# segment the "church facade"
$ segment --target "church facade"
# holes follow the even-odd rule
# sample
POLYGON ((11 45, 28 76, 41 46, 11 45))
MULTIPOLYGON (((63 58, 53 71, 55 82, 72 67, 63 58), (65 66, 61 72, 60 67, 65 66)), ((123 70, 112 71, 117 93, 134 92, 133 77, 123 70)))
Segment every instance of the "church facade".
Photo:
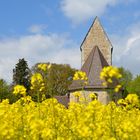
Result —
POLYGON ((103 67, 112 65, 112 57, 113 47, 109 39, 100 22, 98 18, 99 17, 96 17, 91 26, 82 43, 80 47, 81 53, 81 65, 82 63, 81 71, 85 72, 88 78, 88 84, 83 87, 81 86, 80 81, 73 81, 71 85, 69 87, 69 92, 70 102, 75 101, 76 103, 77 99, 74 97, 73 93, 76 91, 82 91, 82 95, 88 100, 90 100, 89 98, 89 94, 92 92, 96 94, 99 101, 103 103, 103 104, 107 104, 110 100, 109 94, 108 93, 109 87, 105 86, 103 86, 102 82, 103 82, 100 78, 100 73, 103 68, 103 67))

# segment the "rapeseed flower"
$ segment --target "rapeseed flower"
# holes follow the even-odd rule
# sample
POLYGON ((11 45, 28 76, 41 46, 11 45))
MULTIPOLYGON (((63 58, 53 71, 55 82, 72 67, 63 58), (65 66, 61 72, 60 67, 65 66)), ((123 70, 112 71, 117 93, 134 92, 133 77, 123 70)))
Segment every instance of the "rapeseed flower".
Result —
MULTIPOLYGON (((116 67, 110 66, 106 66, 108 67, 104 67, 101 72, 100 75, 100 79, 103 80, 103 84, 102 82, 103 86, 112 85, 114 86, 113 83, 114 79, 115 81, 119 81, 117 80, 123 77, 122 76, 120 73, 118 68, 116 67)), ((119 84, 114 87, 114 91, 117 92, 119 92, 122 86, 119 84)))
POLYGON ((72 94, 76 97, 80 97, 81 96, 81 92, 79 92, 77 91, 72 94))
POLYGON ((20 94, 24 96, 25 94, 26 96, 26 88, 22 85, 16 85, 14 88, 13 94, 18 95, 16 94, 20 94))
POLYGON ((45 86, 43 77, 40 73, 36 73, 32 75, 31 80, 31 86, 32 84, 31 89, 37 89, 41 91, 44 89, 44 84, 45 86))
POLYGON ((110 80, 107 82, 112 83, 112 81, 110 79, 114 78, 119 79, 123 76, 121 75, 118 68, 116 67, 110 66, 106 66, 108 67, 104 67, 101 72, 100 74, 100 78, 103 80, 110 80))
POLYGON ((35 140, 40 139, 45 140, 47 139, 52 140, 56 139, 61 140, 76 140, 80 139, 83 140, 87 139, 101 140, 99 139, 108 140, 120 140, 118 139, 125 140, 139 140, 140 136, 140 111, 137 107, 139 100, 138 96, 134 94, 129 94, 125 99, 121 99, 126 102, 126 106, 121 107, 121 105, 116 105, 113 101, 107 105, 101 104, 98 100, 94 100, 88 104, 76 103, 70 103, 69 108, 65 108, 62 104, 59 104, 57 100, 53 98, 44 100, 43 102, 39 103, 32 101, 30 97, 26 96, 27 101, 25 102, 24 106, 20 103, 23 98, 13 104, 9 104, 8 100, 3 100, 0 104, 0 125, 1 123, 0 132, 0 140, 6 140, 10 139, 11 140, 21 139, 35 140), (128 108, 129 105, 132 108, 128 108), (38 115, 39 111, 40 111, 40 115, 38 115), (38 108, 40 106, 40 110, 38 108))
POLYGON ((94 93, 90 93, 89 96, 92 100, 96 100, 97 98, 97 97, 94 93))
POLYGON ((49 69, 51 68, 51 64, 49 64, 49 65, 44 63, 44 65, 42 62, 40 65, 39 63, 37 67, 39 67, 37 68, 45 72, 49 69))
POLYGON ((83 80, 87 81, 88 79, 86 73, 81 71, 77 71, 74 75, 73 80, 83 80))

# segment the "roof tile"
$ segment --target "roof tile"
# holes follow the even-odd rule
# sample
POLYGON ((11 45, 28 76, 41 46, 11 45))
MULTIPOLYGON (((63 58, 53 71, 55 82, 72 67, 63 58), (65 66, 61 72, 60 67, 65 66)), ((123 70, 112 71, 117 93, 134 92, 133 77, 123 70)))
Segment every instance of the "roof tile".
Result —
MULTIPOLYGON (((83 65, 81 69, 81 71, 86 72, 88 79, 88 85, 87 85, 83 88, 87 89, 85 88, 108 88, 104 86, 102 84, 103 81, 100 78, 100 73, 103 68, 103 67, 108 66, 109 66, 109 65, 105 59, 103 55, 98 47, 99 46, 94 46, 87 59, 83 65)), ((84 81, 73 81, 69 88, 69 90, 79 89, 82 88, 81 83, 82 82, 84 81)))

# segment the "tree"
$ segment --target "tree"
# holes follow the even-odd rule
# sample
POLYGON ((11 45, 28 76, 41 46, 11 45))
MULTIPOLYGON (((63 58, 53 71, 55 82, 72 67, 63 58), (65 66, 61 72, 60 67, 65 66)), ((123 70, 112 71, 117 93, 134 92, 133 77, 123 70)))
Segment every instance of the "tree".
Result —
POLYGON ((16 65, 14 70, 13 68, 13 84, 15 85, 20 84, 18 85, 23 85, 27 90, 27 92, 30 88, 30 68, 29 70, 27 62, 23 59, 25 58, 19 59, 19 61, 16 65))
POLYGON ((121 81, 121 85, 122 83, 123 87, 127 87, 130 82, 132 81, 133 77, 132 73, 128 70, 127 70, 122 67, 120 67, 119 70, 122 75, 121 81))
POLYGON ((128 90, 127 90, 129 86, 129 83, 132 81, 133 77, 132 73, 128 70, 127 70, 122 67, 120 67, 119 70, 122 76, 121 81, 120 82, 123 88, 123 98, 125 98, 128 94, 128 90))
POLYGON ((65 65, 59 64, 60 65, 56 64, 53 64, 50 70, 50 72, 48 76, 48 89, 50 90, 49 93, 50 91, 52 95, 65 95, 68 91, 68 86, 72 83, 72 79, 74 74, 76 70, 71 68, 69 65, 65 65))
MULTIPOLYGON (((68 65, 64 64, 51 64, 51 66, 47 73, 44 77, 46 78, 46 86, 45 84, 46 90, 46 95, 47 97, 51 96, 60 95, 65 95, 68 91, 68 86, 71 84, 73 76, 76 70, 72 68, 68 65)), ((38 64, 41 64, 40 63, 36 64, 32 69, 33 74, 34 73, 37 72, 41 73, 41 71, 37 68, 38 64)), ((48 64, 49 66, 49 63, 45 63, 48 64)))
POLYGON ((16 98, 14 94, 13 96, 10 85, 7 84, 5 80, 1 79, 0 80, 0 102, 5 99, 9 99, 10 103, 12 103, 16 101, 17 100, 17 96, 16 98))
POLYGON ((130 82, 128 87, 127 88, 128 92, 131 93, 136 93, 140 98, 140 75, 137 75, 136 78, 135 78, 130 82))
POLYGON ((9 87, 6 82, 2 79, 0 79, 0 98, 1 102, 2 100, 7 98, 10 92, 9 87))

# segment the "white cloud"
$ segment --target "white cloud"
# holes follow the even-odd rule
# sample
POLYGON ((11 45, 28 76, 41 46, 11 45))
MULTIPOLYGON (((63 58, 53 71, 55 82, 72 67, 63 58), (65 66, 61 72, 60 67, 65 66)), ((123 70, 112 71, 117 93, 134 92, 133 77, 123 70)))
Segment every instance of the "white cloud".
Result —
MULTIPOLYGON (((60 6, 62 11, 63 11, 64 15, 70 19, 74 24, 78 24, 96 16, 100 16, 103 15, 110 6, 114 6, 118 4, 123 4, 125 5, 134 3, 138 1, 139 0, 61 0, 60 6)), ((137 14, 136 16, 138 16, 137 14)))
POLYGON ((61 8, 65 15, 69 18, 75 23, 79 23, 83 21, 85 21, 91 17, 96 16, 102 15, 108 6, 111 6, 115 4, 118 0, 96 0, 98 1, 94 0, 62 0, 61 4, 61 8))
POLYGON ((135 35, 129 38, 127 42, 126 47, 124 53, 125 54, 129 52, 131 48, 135 47, 135 42, 139 41, 140 39, 140 33, 139 35, 135 35))
POLYGON ((114 51, 113 58, 114 64, 119 65, 117 66, 122 66, 128 69, 133 73, 136 74, 140 74, 140 44, 140 30, 139 25, 140 25, 139 23, 129 27, 129 28, 126 33, 126 35, 118 37, 119 36, 113 36, 112 38, 114 46, 114 51))
POLYGON ((30 27, 29 27, 28 31, 32 33, 42 33, 44 29, 45 30, 47 27, 47 25, 41 24, 39 25, 33 25, 30 27))
POLYGON ((19 58, 25 58, 27 61, 30 67, 34 65, 35 63, 40 62, 47 62, 62 63, 69 64, 74 67, 79 67, 80 65, 80 52, 79 48, 76 43, 75 43, 67 37, 63 35, 52 34, 48 35, 34 34, 36 35, 32 35, 22 36, 18 38, 9 38, 1 39, 0 42, 0 78, 4 78, 5 80, 10 81, 12 80, 12 70, 15 66, 15 65, 18 61, 19 58))

